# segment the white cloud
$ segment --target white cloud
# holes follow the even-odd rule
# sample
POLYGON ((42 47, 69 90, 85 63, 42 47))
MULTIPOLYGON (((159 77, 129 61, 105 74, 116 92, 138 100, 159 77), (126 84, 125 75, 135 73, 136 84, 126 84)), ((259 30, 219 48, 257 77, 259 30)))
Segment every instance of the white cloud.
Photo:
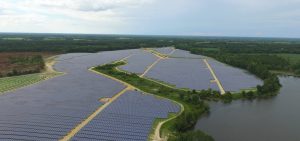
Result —
POLYGON ((0 1, 0 31, 5 31, 9 29, 15 31, 30 32, 34 26, 34 31, 49 32, 48 29, 52 29, 50 32, 55 28, 55 32, 99 32, 113 32, 121 28, 126 24, 123 22, 127 17, 126 12, 139 7, 139 6, 147 4, 153 0, 26 0, 22 1, 4 0, 0 1), (90 28, 93 27, 94 29, 90 28))
POLYGON ((290 7, 294 5, 300 5, 300 0, 222 0, 229 4, 233 5, 234 7, 235 8, 246 11, 250 12, 267 11, 282 10, 283 7, 285 10, 289 10, 289 9, 285 7, 290 7))
POLYGON ((126 8, 130 7, 137 6, 146 2, 148 1, 144 0, 26 0, 23 4, 30 7, 37 8, 41 8, 60 9, 65 9, 77 11, 94 11, 92 12, 103 11, 118 8, 126 8))
MULTIPOLYGON (((4 32, 8 31, 15 32, 61 32, 84 33, 112 33, 116 34, 120 33, 131 34, 177 34, 222 35, 237 35, 239 34, 252 36, 261 31, 266 34, 272 32, 281 32, 287 29, 292 29, 300 26, 299 11, 300 0, 199 0, 0 0, 0 32, 4 32)), ((288 34, 289 30, 284 33, 288 34)))

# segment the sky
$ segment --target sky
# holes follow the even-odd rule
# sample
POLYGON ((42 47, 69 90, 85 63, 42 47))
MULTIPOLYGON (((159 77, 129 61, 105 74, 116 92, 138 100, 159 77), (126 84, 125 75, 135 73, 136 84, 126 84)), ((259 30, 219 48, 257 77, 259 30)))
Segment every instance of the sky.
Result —
POLYGON ((184 35, 207 36, 232 36, 255 37, 287 37, 300 38, 300 0, 0 0, 0 32, 19 32, 42 33, 74 33, 97 34, 127 34, 150 35, 184 35))

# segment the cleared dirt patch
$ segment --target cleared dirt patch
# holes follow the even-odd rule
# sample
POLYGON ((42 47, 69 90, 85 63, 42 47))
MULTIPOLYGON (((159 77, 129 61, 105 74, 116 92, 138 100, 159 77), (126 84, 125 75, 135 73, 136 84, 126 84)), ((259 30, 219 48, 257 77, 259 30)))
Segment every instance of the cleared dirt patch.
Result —
POLYGON ((102 98, 98 100, 101 101, 99 102, 106 103, 108 102, 112 99, 110 98, 102 98))
POLYGON ((40 72, 43 68, 43 62, 39 62, 35 60, 35 57, 42 57, 45 61, 45 58, 47 58, 51 56, 57 55, 59 53, 45 52, 10 52, 8 53, 0 53, 0 77, 10 76, 20 74, 24 74, 35 73, 40 72))

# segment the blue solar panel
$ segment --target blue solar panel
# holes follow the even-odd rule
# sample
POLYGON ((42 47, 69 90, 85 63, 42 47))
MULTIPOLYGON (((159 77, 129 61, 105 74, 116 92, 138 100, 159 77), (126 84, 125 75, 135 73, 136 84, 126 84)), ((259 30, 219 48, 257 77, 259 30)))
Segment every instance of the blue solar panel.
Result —
POLYGON ((210 72, 205 64, 202 60, 203 59, 189 59, 175 58, 171 58, 169 59, 161 60, 157 65, 152 68, 146 75, 146 77, 152 78, 154 79, 163 81, 168 83, 174 85, 179 88, 186 88, 200 90, 209 88, 210 80, 214 79, 213 78, 210 72))
POLYGON ((259 79, 245 71, 237 68, 232 67, 214 60, 208 60, 208 61, 216 74, 219 80, 222 84, 225 90, 228 91, 239 91, 242 89, 256 87, 257 85, 261 85, 263 82, 259 79))
MULTIPOLYGON (((0 140, 57 140, 61 138, 103 104, 97 100, 103 97, 111 97, 126 87, 122 84, 89 71, 87 69, 94 66, 111 62, 127 56, 132 53, 140 53, 140 50, 125 50, 123 51, 116 51, 96 53, 93 54, 89 53, 71 54, 61 55, 55 67, 56 70, 66 72, 67 74, 27 87, 0 96, 0 140)), ((132 91, 127 92, 110 105, 93 120, 72 139, 77 140, 115 140, 119 141, 136 140, 146 140, 155 118, 166 118, 169 112, 178 112, 180 107, 177 105, 167 100, 158 99, 151 95, 147 95, 132 91)))
POLYGON ((172 52, 173 50, 173 48, 171 47, 165 47, 161 48, 155 48, 153 49, 160 53, 164 54, 168 54, 172 52))
POLYGON ((127 60, 127 64, 119 67, 122 68, 120 69, 130 72, 137 73, 141 74, 148 68, 146 67, 150 65, 157 60, 157 57, 150 53, 143 50, 140 50, 140 51, 134 54, 129 58, 127 60))
POLYGON ((174 103, 170 101, 163 99, 159 99, 154 96, 146 94, 142 94, 136 91, 127 91, 119 98, 110 105, 105 109, 95 118, 76 135, 73 139, 76 140, 88 137, 92 137, 94 139, 100 139, 104 136, 112 136, 111 140, 116 140, 115 138, 121 139, 136 140, 147 140, 150 131, 153 123, 156 118, 166 118, 169 112, 180 112, 180 107, 174 103))

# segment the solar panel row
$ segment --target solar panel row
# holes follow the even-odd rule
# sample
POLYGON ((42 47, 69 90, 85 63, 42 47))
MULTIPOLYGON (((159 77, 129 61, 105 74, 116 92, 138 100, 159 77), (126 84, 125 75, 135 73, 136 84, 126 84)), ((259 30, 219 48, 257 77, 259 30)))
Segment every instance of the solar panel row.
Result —
POLYGON ((162 60, 155 66, 146 74, 146 77, 152 78, 176 85, 176 87, 181 88, 186 88, 200 90, 204 89, 208 89, 210 88, 216 90, 214 86, 210 81, 214 79, 213 78, 206 66, 202 60, 203 59, 192 59, 174 58, 170 58, 168 59, 162 60))
POLYGON ((99 140, 111 140, 115 141, 124 140, 124 141, 137 140, 142 141, 147 139, 153 123, 156 118, 166 118, 168 113, 173 112, 179 112, 180 108, 179 106, 170 101, 162 99, 159 99, 154 96, 147 94, 143 94, 137 91, 126 91, 120 98, 115 101, 105 109, 93 120, 78 133, 72 140, 92 139, 99 140))
POLYGON ((62 71, 68 71, 66 75, 54 78, 29 87, 22 88, 13 92, 0 96, 0 140, 57 140, 65 135, 73 128, 83 120, 97 108, 103 104, 97 100, 102 97, 111 97, 125 87, 120 84, 112 80, 88 71, 87 68, 97 65, 113 61, 129 55, 130 51, 117 51, 115 52, 110 52, 91 54, 81 53, 83 54, 72 54, 62 55, 58 58, 58 62, 55 66, 55 69, 62 71))
POLYGON ((120 66, 121 69, 126 71, 136 73, 141 74, 147 69, 147 65, 148 66, 154 62, 157 58, 158 57, 156 57, 150 53, 143 50, 139 50, 141 51, 135 53, 134 55, 127 59, 127 64, 123 66, 120 66))
POLYGON ((245 71, 237 68, 231 67, 225 64, 210 59, 208 61, 216 74, 219 80, 222 84, 225 90, 234 92, 235 91, 239 91, 242 89, 256 87, 257 85, 261 85, 263 82, 259 79, 245 71))
POLYGON ((172 52, 173 50, 173 48, 171 47, 165 47, 161 48, 155 48, 153 49, 160 53, 164 54, 168 54, 172 52))
MULTIPOLYGON (((126 50, 124 51, 117 51, 97 53, 93 54, 89 53, 70 54, 62 55, 57 59, 58 63, 54 66, 56 70, 66 72, 67 74, 40 83, 29 87, 22 88, 13 92, 10 92, 5 95, 0 96, 0 140, 56 140, 60 139, 95 110, 103 104, 97 100, 102 97, 111 97, 126 87, 119 83, 89 71, 87 69, 94 66, 111 62, 127 56, 131 53, 140 52, 140 50, 126 50)), ((133 105, 127 105, 125 101, 120 101, 121 104, 116 103, 114 108, 108 108, 104 114, 93 122, 89 127, 85 128, 86 133, 80 133, 77 140, 90 140, 94 139, 109 140, 121 139, 130 140, 146 140, 151 127, 153 120, 156 115, 160 115, 165 118, 167 109, 162 111, 154 111, 158 106, 149 103, 156 103, 161 106, 159 109, 170 108, 161 100, 144 100, 150 97, 142 95, 145 98, 136 98, 132 95, 129 99, 133 105), (148 105, 142 105, 133 101, 138 100, 148 103, 148 105), (111 134, 115 134, 115 138, 111 138, 111 134), (119 108, 123 106, 131 109, 119 108), (138 114, 142 112, 146 114, 138 114)), ((176 111, 175 107, 172 111, 176 111)))
MULTIPOLYGON (((111 97, 126 87, 119 83, 94 73, 87 71, 90 67, 111 62, 127 56, 132 53, 136 54, 136 58, 128 59, 132 71, 142 72, 146 66, 152 63, 156 58, 149 53, 139 50, 124 50, 122 51, 113 51, 97 53, 88 53, 70 54, 62 55, 58 58, 58 62, 55 66, 56 70, 65 72, 68 74, 51 79, 29 87, 22 88, 16 91, 0 96, 0 140, 57 140, 66 134, 95 110, 103 104, 97 100, 102 97, 111 97)), ((180 107, 170 101, 163 99, 159 99, 151 95, 145 94, 135 91, 128 91, 110 105, 76 135, 72 140, 112 140, 116 141, 139 140, 147 140, 150 131, 153 123, 156 118, 166 118, 169 112, 179 112, 180 107)), ((171 83, 181 87, 185 87, 193 89, 204 89, 211 88, 217 90, 215 83, 208 83, 212 78, 205 66, 200 59, 177 59, 161 60, 157 65, 152 68, 146 76, 171 83)), ((236 84, 231 81, 239 82, 249 77, 239 71, 209 60, 221 82, 223 82, 225 89, 234 90, 247 86, 252 86, 258 83, 252 79, 246 84, 236 84)), ((176 50, 173 55, 179 57, 202 58, 202 56, 192 55, 184 51, 176 50)), ((158 49, 159 52, 165 52, 169 49, 158 49)))

